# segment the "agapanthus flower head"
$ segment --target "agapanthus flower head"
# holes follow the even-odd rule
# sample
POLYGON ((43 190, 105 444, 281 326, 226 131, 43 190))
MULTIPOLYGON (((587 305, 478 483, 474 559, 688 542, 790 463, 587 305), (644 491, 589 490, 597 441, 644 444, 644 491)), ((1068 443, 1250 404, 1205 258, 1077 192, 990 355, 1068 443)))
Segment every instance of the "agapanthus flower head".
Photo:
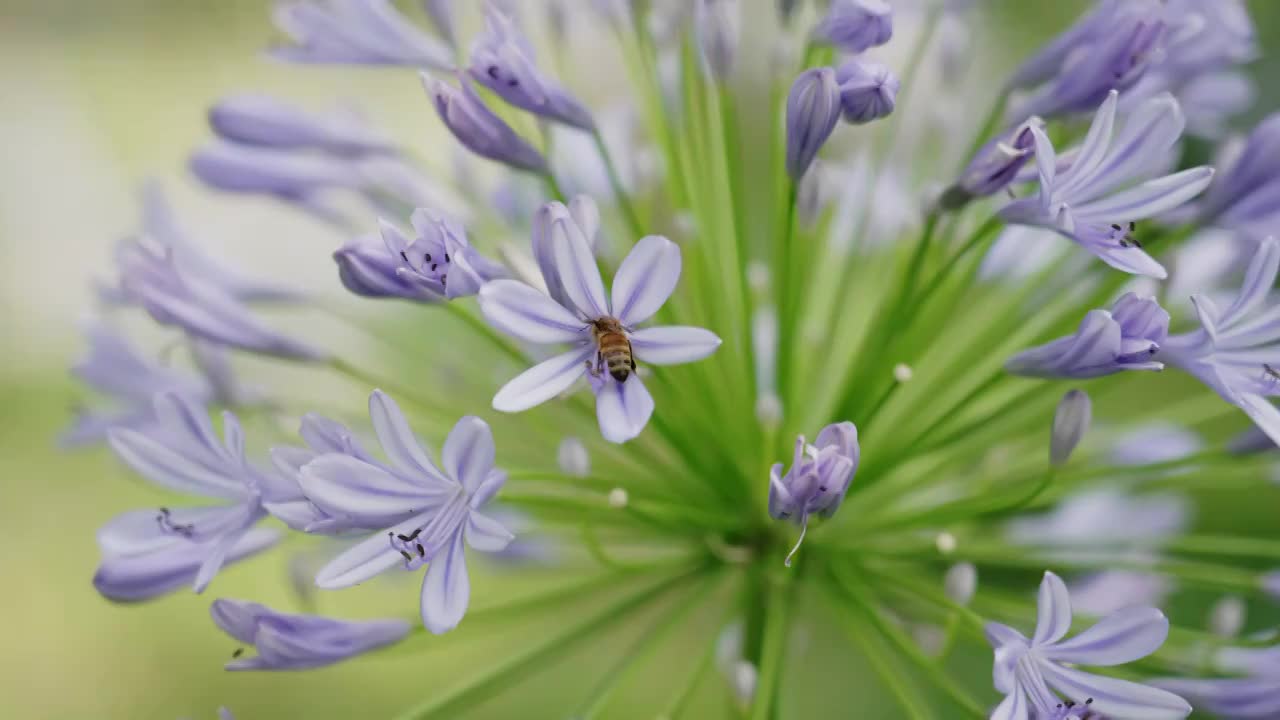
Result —
POLYGON ((838 510, 856 473, 861 454, 856 427, 848 421, 825 426, 819 433, 813 445, 809 444, 803 435, 797 437, 791 465, 783 475, 783 463, 775 463, 770 470, 768 512, 776 520, 789 520, 801 526, 801 536, 784 562, 789 566, 806 533, 810 515, 829 518, 838 510))
POLYGON ((422 77, 425 88, 443 122, 459 142, 477 155, 520 169, 538 173, 545 171, 546 162, 542 155, 485 105, 466 77, 458 76, 460 88, 424 73, 422 77))
POLYGON ((401 14, 389 0, 288 0, 277 5, 273 16, 276 24, 295 44, 273 48, 272 56, 289 62, 308 63, 374 65, 395 65, 442 70, 450 68, 452 55, 447 45, 426 34, 401 14))
POLYGON ((1172 210, 1198 195, 1210 182, 1213 170, 1203 166, 1149 179, 1158 174, 1168 161, 1168 152, 1181 134, 1184 124, 1178 103, 1166 94, 1146 102, 1126 120, 1121 131, 1113 136, 1118 94, 1111 90, 1099 108, 1080 149, 1066 169, 1059 171, 1055 149, 1041 128, 1031 125, 1040 188, 1035 196, 1014 200, 999 211, 1007 222, 1050 228, 1069 238, 1110 265, 1126 272, 1164 278, 1168 275, 1164 268, 1146 253, 1133 236, 1134 223, 1172 210))
POLYGON ((509 413, 530 409, 569 389, 580 378, 587 375, 596 397, 597 416, 603 437, 619 444, 639 435, 654 411, 653 400, 636 370, 638 361, 662 365, 689 362, 707 357, 720 346, 720 338, 706 329, 683 326, 635 327, 654 316, 674 291, 681 271, 680 248, 663 236, 645 236, 632 249, 616 271, 610 300, 607 296, 588 238, 596 230, 589 219, 585 228, 578 217, 594 217, 594 204, 586 200, 576 215, 559 202, 546 205, 535 221, 534 250, 549 295, 516 280, 496 280, 485 284, 480 291, 480 307, 491 325, 530 343, 571 343, 573 349, 541 362, 504 385, 493 398, 493 408, 509 413))
POLYGON ((854 124, 864 124, 887 116, 893 112, 900 83, 887 66, 854 58, 844 62, 836 69, 836 79, 839 84, 842 115, 845 121, 854 124))
POLYGON ((834 69, 825 67, 806 70, 796 80, 792 86, 787 100, 786 121, 787 150, 786 155, 786 171, 795 182, 802 178, 819 151, 833 132, 843 110, 840 86, 834 69))
POLYGON ((348 621, 313 615, 288 614, 276 611, 258 603, 223 598, 214 601, 209 611, 218 627, 239 642, 256 647, 258 655, 249 657, 236 657, 226 664, 226 670, 300 670, 326 666, 398 642, 411 630, 410 623, 397 619, 362 621, 348 621))
POLYGON ((143 600, 189 583, 200 593, 226 563, 261 550, 278 538, 278 533, 253 527, 267 515, 262 502, 273 498, 280 488, 271 475, 251 465, 245 457, 243 430, 234 413, 223 412, 223 439, 217 437, 204 406, 172 393, 161 393, 155 397, 155 422, 140 429, 117 428, 109 432, 110 447, 122 461, 151 482, 171 490, 221 501, 216 505, 136 510, 124 513, 106 524, 97 535, 104 556, 94 580, 95 587, 106 597, 119 600, 143 600))
POLYGON ((1090 711, 1116 717, 1183 718, 1192 711, 1187 701, 1165 690, 1133 682, 1093 674, 1076 669, 1073 665, 1110 666, 1128 663, 1151 654, 1165 642, 1169 627, 1168 620, 1157 608, 1135 607, 1114 613, 1073 638, 1064 640, 1072 622, 1071 602, 1065 584, 1054 573, 1046 572, 1039 589, 1037 626, 1031 639, 1007 625, 992 622, 986 625, 986 636, 995 650, 994 685, 1006 696, 993 713, 992 718, 1025 719, 1029 717, 1051 717, 1066 702, 1088 706, 1090 711))
POLYGON ((1093 310, 1087 314, 1074 334, 1022 352, 1009 359, 1005 364, 1007 371, 1021 375, 1078 379, 1097 377, 1127 370, 1163 370, 1163 364, 1154 358, 1168 334, 1169 315, 1154 299, 1138 297, 1135 293, 1125 293, 1109 310, 1093 310))
POLYGON ((316 584, 327 589, 350 587, 401 564, 409 571, 427 565, 421 593, 421 616, 427 629, 438 634, 453 629, 462 619, 470 599, 470 585, 464 553, 465 545, 484 552, 500 552, 514 536, 495 520, 479 512, 505 483, 506 473, 494 467, 495 447, 489 426, 477 417, 461 418, 443 445, 442 467, 438 467, 414 435, 398 405, 386 394, 376 390, 370 398, 370 416, 389 463, 371 462, 354 454, 333 452, 319 455, 301 468, 301 486, 306 498, 330 516, 349 518, 354 525, 383 528, 334 558, 317 574, 316 584))
POLYGON ((825 16, 814 29, 813 35, 848 53, 860 53, 872 47, 882 45, 889 41, 893 32, 893 19, 891 6, 884 0, 833 0, 825 16))
POLYGON ((522 34, 512 18, 490 1, 485 6, 485 32, 477 39, 471 52, 469 74, 474 81, 488 88, 508 103, 543 117, 586 130, 593 130, 594 123, 588 110, 565 89, 542 73, 535 64, 533 46, 522 34))

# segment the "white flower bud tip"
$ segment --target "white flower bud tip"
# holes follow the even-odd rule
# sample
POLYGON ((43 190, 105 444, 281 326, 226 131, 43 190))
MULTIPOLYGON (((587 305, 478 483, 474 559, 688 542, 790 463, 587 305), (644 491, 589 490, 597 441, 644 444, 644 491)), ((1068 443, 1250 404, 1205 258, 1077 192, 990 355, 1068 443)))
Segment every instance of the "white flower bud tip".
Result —
POLYGON ((622 488, 614 488, 609 492, 607 501, 610 507, 619 509, 624 508, 628 505, 629 500, 629 496, 626 490, 622 488))
POLYGON ((913 369, 908 365, 904 363, 898 363, 893 369, 893 378, 899 383, 905 383, 910 381, 913 377, 913 369))
POLYGON ((957 546, 957 541, 954 535, 945 531, 938 534, 935 539, 935 545, 939 552, 945 555, 954 552, 957 546))

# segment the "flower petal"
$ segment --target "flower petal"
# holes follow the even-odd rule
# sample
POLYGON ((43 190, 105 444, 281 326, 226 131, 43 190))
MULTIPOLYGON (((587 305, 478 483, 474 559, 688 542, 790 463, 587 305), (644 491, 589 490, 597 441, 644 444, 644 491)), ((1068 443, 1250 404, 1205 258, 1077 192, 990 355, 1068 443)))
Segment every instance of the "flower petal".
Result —
POLYGON ((639 435, 649 420, 654 410, 654 403, 652 397, 638 375, 632 373, 625 382, 620 383, 610 377, 605 379, 604 384, 598 393, 596 402, 599 427, 604 438, 610 442, 623 443, 639 435))
POLYGON ((516 537, 498 521, 473 510, 470 514, 465 530, 465 540, 472 548, 484 552, 500 552, 516 537))
POLYGON ((584 346, 541 362, 512 379, 498 391, 492 402, 494 409, 504 412, 519 412, 533 407, 554 397, 567 389, 586 372, 586 364, 590 356, 596 352, 594 347, 584 346))
POLYGON ((447 437, 443 449, 443 461, 446 472, 469 493, 474 492, 482 483, 493 467, 495 459, 495 447, 492 433, 486 422, 476 416, 465 416, 458 421, 447 437))
POLYGON ((1068 591, 1064 583, 1056 574, 1046 571, 1039 589, 1037 604, 1037 622, 1031 645, 1038 647, 1057 642, 1066 634, 1070 627, 1072 618, 1068 591))
MULTIPOLYGON (((191 543, 177 543, 170 547, 139 555, 114 556, 109 554, 104 558, 94 575, 93 584, 100 594, 110 600, 118 602, 130 602, 147 600, 172 591, 191 583, 204 559, 197 553, 193 553, 191 543)), ((254 528, 240 538, 227 557, 226 562, 234 562, 266 549, 279 540, 282 534, 274 529, 254 528)))
POLYGON ((115 454, 134 470, 159 486, 183 493, 235 500, 243 500, 247 495, 247 489, 242 483, 224 476, 160 443, 148 435, 126 428, 114 428, 108 432, 108 442, 115 454))
POLYGON ((1190 714, 1192 708, 1184 699, 1167 691, 1141 684, 1089 673, 1061 666, 1051 662, 1041 661, 1037 665, 1048 684, 1078 703, 1083 703, 1092 697, 1091 711, 1109 717, 1121 717, 1127 720, 1179 720, 1190 714))
POLYGON ((1096 177, 1096 172, 1106 157, 1112 136, 1118 98, 1118 92, 1112 89, 1095 115, 1077 156, 1067 173, 1070 177, 1057 189, 1063 197, 1069 196, 1073 190, 1088 186, 1096 177))
POLYGON ((995 709, 990 716, 990 720, 1029 720, 1029 710, 1025 696, 1020 687, 1015 686, 1012 691, 995 709))
POLYGON ((638 330, 630 335, 633 351, 636 357, 644 362, 656 365, 675 364, 700 360, 715 352, 722 342, 718 336, 706 329, 688 326, 660 326, 638 330))
POLYGON ((1280 410, 1273 405, 1270 400, 1263 396, 1255 394, 1240 394, 1239 399, 1241 408, 1267 436, 1271 438, 1273 442, 1280 444, 1280 410))
POLYGON ((394 465, 416 477, 424 475, 437 480, 442 484, 446 483, 411 429, 403 413, 395 400, 381 390, 375 389, 369 399, 369 412, 371 421, 382 448, 394 465))
POLYGON ((1074 214, 1082 221, 1102 224, 1121 221, 1137 221, 1170 211, 1198 195, 1212 181, 1213 169, 1207 166, 1200 166, 1157 178, 1098 200, 1074 206, 1074 214))
POLYGON ((420 610, 424 625, 432 634, 441 634, 456 627, 465 613, 469 602, 470 584, 465 562, 463 532, 460 528, 449 542, 444 551, 436 554, 429 564, 423 581, 420 610))
POLYGON ((302 467, 299 480, 303 492, 312 503, 330 515, 350 517, 356 524, 366 527, 383 527, 411 515, 417 515, 429 508, 437 506, 449 488, 427 488, 411 482, 384 469, 349 456, 337 454, 325 454, 302 467))
POLYGON ((218 627, 238 641, 247 644, 254 644, 259 619, 271 612, 267 607, 257 603, 224 598, 214 600, 210 607, 210 613, 214 622, 218 627))
POLYGON ((331 560, 318 571, 315 580, 317 586, 324 589, 335 589, 355 586, 402 562, 402 558, 392 546, 388 536, 408 533, 427 522, 427 516, 415 516, 389 528, 386 532, 378 532, 351 547, 331 560))
POLYGON ((1052 193, 1054 183, 1056 176, 1056 165, 1057 159, 1055 150, 1046 133, 1037 125, 1033 124, 1029 128, 1033 138, 1036 164, 1039 178, 1041 200, 1046 202, 1052 193))
POLYGON ((612 292, 612 304, 614 316, 627 326, 638 324, 652 317, 668 299, 678 283, 682 264, 680 247, 663 236, 650 235, 640 240, 624 259, 614 277, 612 292))
POLYGON ((585 322, 541 292, 516 280, 500 279, 486 283, 481 287, 478 297, 481 310, 490 324, 511 335, 529 342, 543 344, 581 341, 584 337, 585 322))
POLYGON ((1261 242, 1250 262, 1238 297, 1222 317, 1222 325, 1229 325, 1265 301, 1275 284, 1277 272, 1280 268, 1280 246, 1274 238, 1269 237, 1261 242))
POLYGON ((554 260, 559 278, 563 284, 566 294, 573 304, 585 318, 594 319, 610 315, 603 284, 595 259, 585 238, 575 222, 570 218, 556 217, 551 222, 551 236, 554 260))
POLYGON ((1043 648, 1040 652, 1044 657, 1058 661, 1089 665, 1109 666, 1127 663, 1151 654, 1163 644, 1168 634, 1169 622, 1162 612, 1152 607, 1130 607, 1111 614, 1087 630, 1068 640, 1043 648))

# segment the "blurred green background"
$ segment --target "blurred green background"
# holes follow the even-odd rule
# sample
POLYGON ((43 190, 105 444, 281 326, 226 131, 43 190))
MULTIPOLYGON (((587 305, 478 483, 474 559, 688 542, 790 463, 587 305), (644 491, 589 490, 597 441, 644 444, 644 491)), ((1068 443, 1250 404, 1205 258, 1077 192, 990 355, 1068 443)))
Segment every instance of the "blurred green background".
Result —
MULTIPOLYGON (((387 717, 512 648, 511 636, 450 640, 423 654, 379 657, 305 673, 229 674, 219 669, 235 646, 208 621, 208 602, 218 596, 251 598, 279 608, 302 608, 289 577, 294 545, 223 573, 205 597, 182 592, 142 606, 115 606, 98 597, 89 583, 97 560, 94 529, 117 511, 157 504, 158 493, 133 479, 103 449, 59 454, 53 442, 78 394, 64 371, 80 350, 75 324, 91 309, 91 280, 109 277, 111 244, 134 227, 136 188, 146 176, 164 180, 184 218, 204 238, 217 240, 219 254, 266 273, 337 291, 328 254, 343 238, 331 229, 262 201, 209 196, 184 177, 186 152, 207 137, 204 112, 211 99, 240 89, 271 92, 319 106, 342 98, 358 100, 380 124, 423 149, 427 159, 448 166, 439 125, 413 73, 283 66, 265 60, 260 51, 274 40, 266 3, 247 0, 0 0, 0 301, 5 353, 0 368, 0 539, 0 566, 6 571, 0 591, 0 716, 11 718, 211 718, 219 704, 232 708, 240 719, 387 717)), ((1080 12, 1084 2, 986 2, 999 51, 1014 60, 1080 12)), ((533 708, 562 707, 587 689, 571 674, 575 661, 537 678, 485 708, 486 717, 557 717, 533 708)), ((316 609, 352 617, 416 614, 416 579, 318 596, 316 609)), ((1264 51, 1280 46, 1280 2, 1252 1, 1264 51)), ((1261 109, 1275 108, 1277 58, 1269 56, 1254 66, 1262 91, 1261 109)), ((838 683, 851 694, 866 670, 843 665, 803 684, 838 683)), ((629 642, 633 624, 582 649, 579 662, 629 642)), ((755 25, 772 16, 770 0, 742 0, 755 25)), ((506 572, 499 587, 516 589, 525 582, 520 573, 506 572)), ((974 681, 986 682, 985 658, 974 666, 974 681)), ((815 652, 834 640, 816 631, 815 652)), ((584 82, 607 86, 610 78, 587 78, 584 82)), ((352 342, 334 329, 330 341, 352 342)), ((586 13, 587 0, 569 3, 586 13)))

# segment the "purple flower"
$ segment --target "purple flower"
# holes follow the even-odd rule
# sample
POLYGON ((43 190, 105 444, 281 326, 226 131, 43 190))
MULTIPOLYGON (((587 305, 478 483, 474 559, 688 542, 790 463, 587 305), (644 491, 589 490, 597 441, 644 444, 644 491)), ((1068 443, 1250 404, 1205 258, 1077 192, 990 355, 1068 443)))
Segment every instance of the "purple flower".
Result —
POLYGON ((237 295, 235 287, 227 287, 185 271, 178 263, 176 251, 169 248, 157 248, 140 240, 124 243, 118 250, 116 259, 120 272, 120 291, 127 300, 139 303, 158 323, 180 328, 190 335, 217 344, 298 361, 323 361, 328 355, 322 351, 276 332, 261 322, 237 295))
POLYGON ((1162 370, 1164 365, 1154 359, 1167 335, 1169 316, 1153 299, 1140 298, 1133 293, 1127 293, 1113 304, 1111 311, 1093 310, 1087 314, 1074 334, 1022 352, 1005 361, 1005 369, 1011 373, 1028 376, 1083 379, 1103 376, 1127 370, 1162 370))
POLYGON ((819 433, 815 445, 809 445, 803 435, 797 437, 792 465, 783 476, 783 463, 776 463, 771 467, 768 509, 770 516, 776 520, 791 520, 802 527, 800 538, 785 560, 787 566, 803 541, 810 515, 815 513, 824 518, 829 518, 838 510, 856 473, 860 457, 856 426, 849 421, 825 426, 819 433))
POLYGON ((423 73, 422 77, 425 88, 442 120, 453 135, 466 147, 476 154, 521 170, 537 173, 545 172, 547 168, 545 158, 524 140, 504 121, 485 105, 465 77, 459 77, 461 90, 423 73))
POLYGON ((418 441, 395 402, 379 390, 370 397, 370 415, 389 464, 372 463, 347 453, 322 454, 301 468, 301 486, 308 499, 329 515, 350 517, 355 524, 386 528, 340 554, 319 571, 315 582, 322 588, 341 588, 358 584, 401 563, 409 571, 427 565, 421 596, 421 615, 427 630, 440 635, 460 623, 469 602, 470 586, 465 562, 464 543, 482 552, 499 552, 514 538, 500 523, 478 512, 504 484, 507 475, 494 467, 495 450, 491 431, 483 419, 467 416, 458 421, 443 445, 443 470, 437 467, 418 441))
POLYGON ((332 254, 339 269, 339 277, 344 287, 354 294, 371 298, 397 298, 427 303, 439 302, 445 299, 436 283, 427 284, 417 279, 417 273, 401 272, 410 269, 406 261, 391 254, 382 238, 370 235, 364 235, 350 240, 332 254))
POLYGON ((1196 219, 1202 223, 1249 232, 1270 231, 1280 219, 1280 112, 1269 116, 1257 125, 1242 144, 1235 147, 1226 162, 1218 164, 1221 170, 1205 194, 1196 212, 1196 219))
POLYGON ((1155 680, 1153 684, 1195 700, 1199 707, 1227 720, 1270 720, 1280 715, 1280 646, 1265 647, 1225 647, 1216 651, 1211 662, 1216 671, 1242 677, 1204 679, 1188 678, 1170 678, 1155 680))
POLYGON ((836 77, 840 90, 840 99, 843 117, 849 123, 864 124, 889 115, 893 112, 897 93, 900 86, 899 81, 885 65, 851 58, 838 67, 836 77))
POLYGON ((1113 488, 1106 487, 1074 494, 1048 512, 1015 518, 1008 523, 1005 534, 1007 540, 1015 545, 1061 549, 1080 549, 1128 547, 1152 547, 1185 531, 1191 520, 1191 506, 1186 497, 1173 494, 1128 495, 1113 488))
POLYGON ((1081 390, 1073 389, 1065 394, 1056 409, 1052 427, 1050 447, 1050 465, 1059 466, 1064 464, 1081 441, 1091 422, 1092 408, 1089 396, 1081 390))
POLYGON ((1015 181, 1020 171, 1034 152, 1035 137, 1031 130, 1032 126, 1043 128, 1043 122, 1038 118, 1033 118, 990 141, 979 150, 962 173, 958 182, 944 194, 941 204, 948 209, 962 206, 972 198, 988 196, 1003 190, 1015 181))
POLYGON ((847 53, 860 53, 872 47, 885 44, 892 36, 892 12, 888 3, 883 0, 833 0, 825 16, 814 29, 813 35, 847 53))
POLYGON ((722 83, 732 75, 740 41, 742 20, 740 3, 736 0, 696 0, 694 11, 694 20, 700 51, 704 61, 714 77, 722 83))
POLYGON ((990 621, 984 630, 995 651, 993 678, 996 689, 1007 695, 990 717, 1001 720, 1027 720, 1032 717, 1050 717, 1064 702, 1050 687, 1077 705, 1087 705, 1090 712, 1152 720, 1184 718, 1191 712, 1191 706, 1175 694, 1149 686, 1081 671, 1073 665, 1112 666, 1131 662, 1151 654, 1163 644, 1168 634, 1169 621, 1156 607, 1131 607, 1112 614, 1070 640, 1063 640, 1072 622, 1070 599, 1066 587, 1054 573, 1046 572, 1039 591, 1037 624, 1030 640, 1012 627, 990 621))
POLYGON ((382 237, 388 254, 401 263, 396 272, 420 287, 431 290, 451 300, 476 294, 483 283, 508 275, 502 266, 484 257, 469 244, 465 230, 461 224, 425 208, 419 208, 410 216, 415 236, 410 240, 395 226, 384 220, 380 221, 382 237))
POLYGON ((1073 240, 1110 265, 1126 272, 1166 278, 1166 270, 1145 252, 1131 236, 1134 222, 1172 210, 1199 194, 1210 182, 1213 168, 1202 166, 1132 184, 1141 179, 1159 173, 1167 160, 1167 154, 1182 132, 1184 122, 1176 101, 1167 94, 1146 102, 1131 115, 1113 144, 1112 138, 1118 95, 1113 90, 1099 108, 1081 148, 1067 168, 1059 172, 1055 150, 1042 129, 1032 125, 1040 189, 1036 196, 1015 200, 1000 210, 1000 216, 1010 223, 1046 227, 1073 240))
POLYGON ((150 481, 166 489, 216 499, 222 504, 187 508, 130 511, 113 518, 97 534, 104 558, 94 579, 95 587, 106 597, 117 600, 144 600, 189 582, 201 593, 225 563, 264 549, 277 538, 276 532, 252 529, 267 514, 262 502, 273 498, 280 484, 270 475, 255 468, 245 459, 243 431, 234 413, 223 412, 223 440, 217 437, 204 407, 173 393, 161 393, 155 397, 155 423, 141 430, 117 429, 110 431, 109 444, 119 458, 150 481))
POLYGON ((141 428, 156 421, 152 399, 156 392, 172 392, 199 400, 208 400, 213 394, 213 388, 201 376, 170 368, 145 357, 120 334, 106 325, 95 322, 83 328, 89 344, 88 354, 72 367, 72 373, 92 389, 111 401, 107 408, 79 410, 74 424, 60 437, 59 444, 69 447, 101 442, 112 428, 141 428))
POLYGON ((639 434, 653 413, 653 400, 634 368, 636 360, 658 364, 676 364, 702 359, 718 349, 720 338, 705 329, 685 326, 634 328, 655 315, 674 290, 681 271, 680 248, 663 236, 646 236, 635 245, 616 272, 609 302, 588 238, 594 236, 599 223, 594 203, 584 198, 575 200, 575 212, 556 202, 542 207, 534 219, 533 252, 549 294, 514 280, 498 280, 484 284, 479 295, 481 310, 492 325, 522 340, 537 344, 570 343, 574 349, 537 364, 502 387, 493 399, 493 408, 505 412, 517 412, 534 407, 563 392, 582 376, 588 375, 597 400, 597 415, 602 435, 611 442, 623 443, 639 434))
POLYGON ((360 116, 352 112, 310 113, 272 96, 243 94, 225 97, 211 107, 208 114, 210 126, 221 137, 234 143, 283 149, 316 149, 339 155, 355 155, 394 152, 394 148, 387 138, 373 131, 360 116))
POLYGON ((1016 106, 1016 115, 1023 118, 1035 115, 1046 117, 1088 111, 1096 107, 1113 91, 1124 91, 1134 86, 1148 69, 1162 61, 1167 37, 1166 10, 1160 0, 1103 0, 1093 11, 1023 64, 1010 80, 1010 87, 1028 87, 1044 83, 1036 92, 1016 106))
MULTIPOLYGON (((347 427, 338 422, 310 412, 302 418, 299 432, 307 447, 279 446, 271 448, 271 455, 274 466, 286 480, 282 491, 270 502, 264 504, 267 511, 294 529, 310 533, 330 534, 348 531, 354 529, 373 530, 399 520, 395 515, 363 519, 363 523, 340 513, 332 513, 308 499, 302 485, 304 468, 312 461, 323 455, 338 454, 347 456, 368 464, 389 469, 367 452, 347 427)), ((371 398, 370 411, 382 417, 399 410, 387 410, 390 399, 379 393, 376 405, 371 398)), ((390 425, 384 422, 374 427, 386 432, 390 425)))
POLYGON ((1275 306, 1267 302, 1280 266, 1280 245, 1271 237, 1261 243, 1247 270, 1243 284, 1235 301, 1223 312, 1206 296, 1192 296, 1201 326, 1197 331, 1169 336, 1155 357, 1193 375, 1209 386, 1228 402, 1238 406, 1274 441, 1280 442, 1280 413, 1266 397, 1280 394, 1280 359, 1275 354, 1275 345, 1280 339, 1280 323, 1276 319, 1275 306))
POLYGON ((806 69, 794 82, 789 93, 786 110, 786 170, 793 181, 799 181, 834 130, 842 112, 841 91, 835 72, 831 67, 806 69))
POLYGON ((390 0, 300 0, 277 5, 273 14, 275 23, 296 45, 273 48, 272 56, 289 62, 308 63, 408 66, 444 70, 450 68, 452 55, 447 45, 427 35, 397 11, 390 0))
POLYGON ((421 5, 429 20, 438 32, 451 47, 457 47, 456 18, 456 10, 454 6, 455 0, 422 0, 421 5))
POLYGON ((280 149, 236 144, 220 141, 196 150, 189 159, 188 166, 193 175, 208 187, 230 193, 271 195, 313 213, 324 220, 341 223, 343 215, 328 201, 327 194, 336 191, 360 191, 364 185, 364 180, 350 160, 338 157, 303 153, 280 149))
POLYGON ((485 31, 477 40, 471 52, 469 74, 472 79, 491 90, 510 104, 541 116, 589 131, 594 128, 594 123, 588 110, 561 86, 540 72, 535 63, 533 46, 520 32, 512 19, 490 1, 485 6, 485 31))
POLYGON ((302 670, 330 665, 400 641, 412 628, 405 620, 348 621, 320 616, 281 613, 257 603, 230 599, 218 599, 211 604, 210 613, 216 625, 239 642, 257 647, 258 655, 253 657, 239 657, 226 664, 226 670, 302 670))

